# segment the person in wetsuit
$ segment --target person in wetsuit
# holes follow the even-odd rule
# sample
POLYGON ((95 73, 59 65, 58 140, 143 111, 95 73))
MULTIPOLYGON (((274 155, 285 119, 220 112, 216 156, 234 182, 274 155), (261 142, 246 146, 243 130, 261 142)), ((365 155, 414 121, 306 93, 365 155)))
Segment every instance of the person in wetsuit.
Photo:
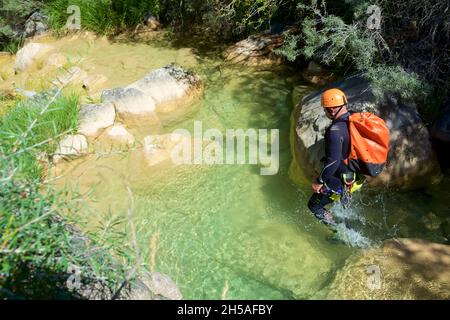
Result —
POLYGON ((317 218, 326 224, 335 224, 332 214, 323 207, 333 202, 331 198, 332 194, 337 194, 342 195, 344 187, 343 175, 352 172, 343 161, 348 158, 350 150, 350 138, 348 124, 348 118, 350 115, 347 109, 347 97, 340 89, 328 89, 322 95, 321 102, 327 117, 333 121, 327 129, 325 133, 325 156, 322 160, 324 161, 324 166, 318 178, 313 182, 312 187, 314 193, 311 197, 308 203, 308 207, 317 218))

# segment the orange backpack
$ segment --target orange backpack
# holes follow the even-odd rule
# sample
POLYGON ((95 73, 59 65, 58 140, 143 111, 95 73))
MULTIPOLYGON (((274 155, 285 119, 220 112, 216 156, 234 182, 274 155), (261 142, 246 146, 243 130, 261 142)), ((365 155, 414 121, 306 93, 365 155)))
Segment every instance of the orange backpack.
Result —
POLYGON ((368 112, 362 112, 360 113, 353 113, 349 116, 348 123, 350 134, 350 153, 348 159, 345 160, 345 163, 352 171, 359 172, 365 175, 376 176, 381 173, 386 163, 389 147, 389 129, 385 124, 384 120, 373 114, 368 112))

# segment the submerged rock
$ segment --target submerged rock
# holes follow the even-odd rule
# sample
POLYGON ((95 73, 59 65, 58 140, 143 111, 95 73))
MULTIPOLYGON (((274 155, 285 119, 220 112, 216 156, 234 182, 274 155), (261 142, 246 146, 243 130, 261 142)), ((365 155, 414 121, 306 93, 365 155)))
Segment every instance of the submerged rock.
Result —
POLYGON ((38 43, 28 43, 17 52, 16 57, 14 69, 17 71, 23 71, 33 66, 34 65, 47 54, 55 48, 50 45, 38 43))
POLYGON ((102 85, 108 81, 107 77, 101 74, 95 74, 93 75, 87 76, 84 80, 83 78, 82 87, 85 89, 91 92, 96 91, 101 88, 102 85))
POLYGON ((126 129, 124 125, 120 124, 115 124, 114 126, 107 128, 102 136, 102 139, 112 146, 119 146, 119 147, 123 146, 130 147, 134 144, 135 140, 134 136, 126 129))
MULTIPOLYGON (((235 272, 246 276, 281 292, 287 297, 295 299, 312 299, 317 298, 321 295, 320 290, 324 288, 335 267, 333 259, 324 247, 311 236, 294 228, 286 228, 285 224, 273 221, 258 221, 246 222, 243 217, 242 228, 243 232, 229 235, 237 240, 231 244, 225 242, 227 246, 218 261, 233 261, 229 266, 235 272)), ((237 208, 245 215, 247 208, 237 208)), ((261 204, 261 210, 265 210, 264 204, 261 204)))
POLYGON ((114 107, 112 103, 103 103, 101 104, 95 104, 85 105, 81 107, 80 114, 79 127, 78 132, 88 137, 95 138, 101 133, 101 130, 113 125, 115 120, 115 116, 116 116, 114 107))
POLYGON ((67 61, 67 59, 63 54, 59 53, 53 53, 48 56, 44 63, 44 67, 50 67, 59 68, 63 66, 67 61))
POLYGON ((168 161, 172 160, 172 153, 175 147, 179 145, 187 145, 190 149, 191 138, 182 134, 170 133, 171 134, 156 135, 148 136, 144 138, 144 155, 148 165, 152 166, 168 161))
MULTIPOLYGON (((194 164, 194 148, 201 149, 213 143, 217 143, 212 140, 193 137, 187 134, 173 133, 168 134, 154 135, 146 136, 144 139, 144 156, 149 166, 153 166, 163 162, 170 161, 175 165, 184 164, 194 164)), ((203 154, 203 161, 208 155, 202 149, 198 152, 203 154)))
POLYGON ((182 295, 180 291, 173 280, 168 276, 162 273, 156 272, 152 273, 148 272, 142 272, 135 283, 132 287, 129 294, 128 299, 133 300, 182 300, 182 295))
POLYGON ((367 251, 348 262, 344 268, 339 272, 331 287, 328 297, 332 299, 450 299, 450 245, 432 243, 417 239, 400 239, 386 241, 381 248, 367 251))
POLYGON ((262 34, 260 35, 253 35, 239 42, 227 49, 224 55, 227 60, 236 63, 240 63, 251 66, 268 65, 278 64, 282 63, 282 58, 274 53, 273 50, 283 45, 284 39, 282 35, 272 35, 262 34))
POLYGON ((88 76, 87 72, 77 66, 72 66, 74 67, 69 68, 65 73, 56 79, 58 80, 53 83, 57 86, 65 86, 69 84, 81 84, 88 76))
MULTIPOLYGON (((82 106, 79 113, 80 119, 77 138, 67 138, 63 140, 58 151, 63 156, 77 156, 86 147, 80 140, 88 138, 95 143, 90 146, 96 151, 108 151, 122 146, 131 147, 135 142, 135 138, 124 126, 134 129, 138 133, 142 131, 148 134, 149 128, 153 130, 153 124, 160 128, 161 122, 157 112, 168 114, 172 111, 177 111, 176 116, 180 116, 179 108, 184 106, 201 91, 201 81, 199 77, 178 66, 171 64, 162 68, 152 71, 143 78, 124 88, 118 88, 102 91, 102 104, 91 104, 82 106), (81 148, 72 147, 73 142, 81 148)), ((154 136, 145 138, 144 145, 145 156, 150 166, 167 160, 170 156, 170 150, 179 142, 172 136, 154 136)), ((65 84, 90 80, 86 73, 78 67, 73 67, 62 77, 58 78, 59 84, 65 84)), ((56 160, 62 158, 58 156, 56 160)))
POLYGON ((87 154, 88 150, 88 144, 87 140, 85 136, 81 134, 74 135, 69 135, 62 139, 59 144, 57 149, 53 157, 53 161, 56 163, 63 159, 67 159, 76 158, 83 155, 87 154))
MULTIPOLYGON (((368 80, 361 76, 354 76, 332 84, 326 87, 338 87, 346 93, 349 101, 349 110, 354 111, 365 111, 372 112, 384 119, 390 130, 390 148, 386 167, 380 176, 368 180, 372 186, 386 185, 390 187, 398 187, 404 189, 410 189, 424 186, 436 181, 441 177, 440 167, 431 143, 429 134, 415 106, 405 103, 396 97, 388 94, 380 95, 375 92, 368 80)), ((324 154, 324 133, 326 128, 330 123, 323 112, 320 101, 321 93, 327 88, 323 88, 304 97, 301 102, 296 105, 294 112, 294 151, 297 162, 303 168, 312 176, 314 171, 318 174, 322 166, 320 160, 324 154)))

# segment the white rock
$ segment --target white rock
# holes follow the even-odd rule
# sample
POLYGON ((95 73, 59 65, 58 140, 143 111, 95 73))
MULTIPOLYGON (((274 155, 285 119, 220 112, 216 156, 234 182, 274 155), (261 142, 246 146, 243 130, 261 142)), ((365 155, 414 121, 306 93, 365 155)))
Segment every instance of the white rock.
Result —
POLYGON ((81 107, 80 113, 80 117, 79 126, 78 132, 89 137, 97 137, 101 132, 101 130, 106 128, 114 124, 115 118, 115 110, 113 104, 106 102, 107 103, 85 105, 81 107))
POLYGON ((114 89, 103 91, 102 96, 102 101, 113 103, 120 119, 127 123, 159 123, 159 119, 156 114, 155 107, 155 102, 152 98, 135 88, 118 88, 114 89))
POLYGON ((34 64, 40 59, 54 49, 54 46, 38 43, 30 43, 21 48, 17 53, 15 63, 15 67, 14 67, 16 71, 22 71, 30 67, 34 64))
POLYGON ((83 155, 87 153, 88 149, 88 144, 87 140, 85 136, 80 134, 74 135, 69 135, 62 139, 60 142, 53 158, 53 160, 55 163, 59 161, 64 158, 75 158, 83 155))
POLYGON ((159 119, 154 112, 161 112, 167 114, 182 105, 189 105, 186 102, 198 92, 201 85, 201 81, 199 77, 191 73, 176 65, 171 64, 162 68, 152 71, 143 78, 131 84, 125 88, 118 88, 102 92, 102 101, 110 101, 114 104, 121 120, 127 124, 131 122, 147 123, 151 122, 155 123, 159 123, 159 119))
POLYGON ((186 94, 188 89, 187 85, 180 82, 173 78, 166 69, 162 68, 154 71, 148 74, 142 79, 134 83, 129 86, 131 88, 135 88, 143 92, 147 96, 151 97, 155 102, 155 106, 160 105, 175 100, 183 98, 186 94))
POLYGON ((107 138, 112 144, 116 144, 117 143, 121 145, 125 145, 130 146, 134 144, 135 140, 134 136, 121 124, 115 124, 115 125, 105 130, 105 138, 107 138))

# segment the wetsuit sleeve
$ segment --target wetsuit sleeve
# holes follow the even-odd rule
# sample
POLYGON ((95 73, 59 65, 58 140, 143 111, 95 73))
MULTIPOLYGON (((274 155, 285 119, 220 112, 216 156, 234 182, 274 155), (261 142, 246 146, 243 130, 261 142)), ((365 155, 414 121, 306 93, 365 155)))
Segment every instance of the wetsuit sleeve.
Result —
POLYGON ((336 171, 339 168, 342 155, 343 140, 343 136, 340 131, 340 126, 336 126, 331 128, 327 131, 325 139, 326 146, 325 147, 325 160, 324 167, 320 175, 317 180, 320 184, 327 183, 328 180, 336 171))

